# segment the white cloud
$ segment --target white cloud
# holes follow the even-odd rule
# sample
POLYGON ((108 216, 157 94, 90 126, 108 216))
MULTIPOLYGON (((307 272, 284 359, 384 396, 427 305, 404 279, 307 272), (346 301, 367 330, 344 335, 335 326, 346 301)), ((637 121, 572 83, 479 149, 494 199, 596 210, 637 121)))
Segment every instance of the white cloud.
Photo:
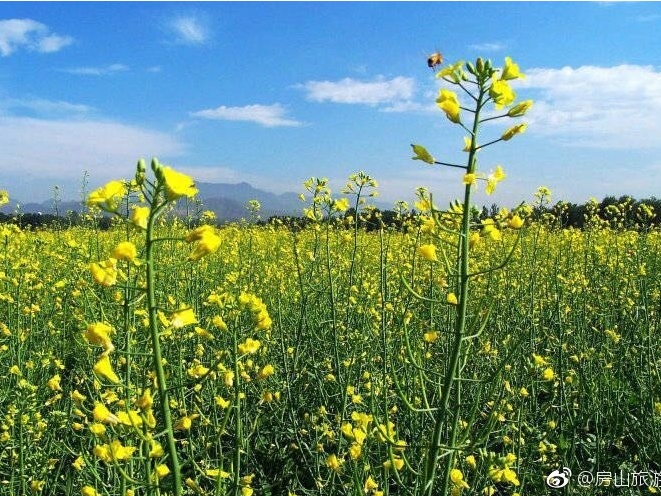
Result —
POLYGON ((117 63, 104 66, 95 66, 77 67, 73 68, 63 69, 63 72, 65 72, 76 75, 102 76, 107 75, 111 75, 120 72, 124 72, 129 70, 129 67, 123 64, 117 63))
POLYGON ((84 114, 89 112, 94 109, 87 105, 81 104, 77 104, 59 100, 56 101, 39 98, 27 97, 29 98, 11 98, 0 100, 0 111, 5 111, 9 109, 23 109, 34 112, 39 115, 67 115, 84 114))
POLYGON ((208 28, 200 17, 191 15, 179 16, 173 19, 169 22, 167 27, 175 36, 175 43, 193 45, 206 43, 210 36, 210 32, 208 28))
POLYGON ((136 161, 142 157, 148 160, 153 156, 172 157, 181 155, 184 150, 184 144, 166 133, 119 123, 96 120, 50 120, 21 117, 5 116, 0 118, 0 147, 3 151, 3 158, 0 162, 0 175, 7 183, 2 186, 9 188, 13 196, 24 201, 45 199, 54 185, 61 185, 64 199, 76 198, 76 191, 85 170, 89 172, 89 187, 94 187, 112 179, 129 178, 134 174, 136 161))
POLYGON ((655 22, 661 20, 661 14, 649 14, 647 15, 642 15, 636 16, 632 19, 636 22, 640 22, 644 23, 649 22, 655 22))
POLYGON ((539 68, 526 71, 527 79, 517 81, 517 88, 534 91, 539 96, 533 96, 534 106, 526 117, 531 124, 529 131, 541 135, 556 138, 564 144, 603 148, 645 148, 658 147, 661 134, 661 72, 650 66, 622 65, 614 67, 581 66, 577 68, 565 67, 558 69, 539 68))
POLYGON ((399 76, 387 81, 381 77, 374 81, 361 81, 350 78, 345 78, 339 81, 309 81, 296 87, 306 90, 308 100, 319 102, 325 102, 374 105, 381 104, 391 104, 410 101, 415 91, 415 81, 411 78, 399 76))
POLYGON ((504 50, 507 46, 505 44, 498 42, 485 42, 479 43, 469 45, 469 48, 476 51, 495 52, 504 50))
POLYGON ((254 122, 266 127, 297 126, 303 125, 303 123, 295 120, 285 118, 286 110, 281 104, 277 103, 272 105, 261 105, 257 104, 240 107, 233 107, 221 106, 214 109, 206 109, 190 113, 191 116, 214 120, 247 121, 254 122))
POLYGON ((0 20, 0 54, 4 57, 9 56, 17 50, 22 47, 34 52, 49 53, 58 51, 69 44, 73 43, 73 38, 50 33, 49 28, 45 25, 31 19, 8 19, 6 20, 0 20))

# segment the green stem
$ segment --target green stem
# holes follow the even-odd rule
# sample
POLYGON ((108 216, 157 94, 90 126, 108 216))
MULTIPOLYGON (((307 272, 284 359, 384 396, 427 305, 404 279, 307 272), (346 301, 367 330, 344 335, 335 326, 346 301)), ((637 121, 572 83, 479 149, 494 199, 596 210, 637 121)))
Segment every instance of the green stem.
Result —
MULTIPOLYGON (((447 420, 453 387, 458 379, 458 365, 461 360, 463 339, 466 322, 469 282, 470 275, 469 270, 470 205, 471 193, 471 186, 466 184, 463 205, 462 223, 459 241, 459 262, 460 268, 458 305, 456 311, 454 335, 449 362, 441 392, 440 406, 436 419, 430 447, 426 460, 424 485, 424 495, 429 496, 436 494, 448 495, 449 475, 454 463, 459 415, 459 391, 454 394, 455 404, 452 412, 449 452, 446 460, 443 480, 440 492, 434 490, 438 457, 441 447, 441 436, 447 420)), ((472 132, 472 144, 469 154, 467 172, 474 173, 477 164, 476 157, 476 150, 477 134, 479 126, 479 116, 485 92, 484 86, 480 83, 480 91, 476 101, 476 110, 474 116, 472 132)))
POLYGON ((239 368, 238 335, 238 320, 233 327, 233 334, 234 382, 234 405, 232 405, 235 410, 236 421, 235 426, 235 447, 233 456, 234 488, 234 495, 240 494, 241 482, 241 477, 240 473, 241 467, 241 451, 243 447, 243 440, 241 410, 241 396, 239 368))
POLYGON ((149 322, 152 343, 153 361, 156 374, 161 411, 164 423, 164 429, 167 439, 167 446, 174 484, 174 492, 175 496, 183 495, 181 469, 177 452, 169 400, 168 390, 163 366, 158 325, 156 296, 155 295, 154 234, 154 226, 156 218, 162 210, 166 203, 158 205, 158 188, 154 195, 155 200, 148 221, 146 237, 146 249, 147 295, 148 302, 149 322))

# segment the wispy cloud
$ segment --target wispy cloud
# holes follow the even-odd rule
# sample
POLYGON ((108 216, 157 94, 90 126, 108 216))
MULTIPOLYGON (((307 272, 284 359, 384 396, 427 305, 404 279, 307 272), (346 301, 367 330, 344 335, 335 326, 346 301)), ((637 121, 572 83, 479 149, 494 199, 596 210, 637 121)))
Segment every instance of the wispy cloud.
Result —
POLYGON ((661 72, 651 66, 622 65, 614 67, 582 66, 577 68, 565 67, 558 69, 539 68, 526 71, 528 77, 518 83, 517 87, 536 91, 535 104, 527 117, 533 124, 529 131, 558 139, 562 144, 604 148, 634 149, 660 147, 659 138, 661 134, 661 72))
POLYGON ((306 98, 311 101, 320 102, 328 102, 350 104, 362 104, 369 105, 392 104, 410 101, 415 91, 415 81, 411 78, 399 76, 389 80, 380 77, 373 81, 361 81, 347 77, 338 81, 309 81, 295 87, 306 90, 306 98))
POLYGON ((303 123, 286 117, 286 110, 280 103, 269 105, 261 105, 257 104, 240 107, 234 107, 220 106, 216 108, 197 111, 190 114, 192 116, 207 119, 216 120, 247 121, 259 124, 265 127, 278 127, 287 126, 291 127, 304 125, 303 123))
POLYGON ((124 72, 129 70, 129 67, 123 64, 117 63, 104 66, 93 66, 77 67, 64 69, 61 71, 76 75, 95 76, 102 76, 115 74, 119 72, 124 72))
POLYGON ((169 157, 181 155, 185 149, 184 144, 169 134, 146 128, 119 123, 92 119, 63 119, 55 120, 10 116, 0 116, 0 147, 3 151, 3 159, 0 163, 0 176, 5 178, 12 186, 13 195, 23 201, 46 198, 54 185, 63 186, 63 198, 75 198, 77 188, 85 170, 89 172, 89 184, 95 187, 111 179, 130 178, 134 174, 136 161, 141 157, 148 159, 152 156, 169 157))
POLYGON ((200 16, 192 15, 181 15, 170 20, 167 24, 167 28, 174 36, 174 42, 180 44, 197 45, 206 43, 210 37, 210 30, 205 21, 200 16))
POLYGON ((49 28, 44 24, 31 19, 9 19, 5 20, 0 20, 0 55, 4 57, 8 56, 21 48, 42 53, 49 53, 56 52, 69 45, 75 41, 70 37, 51 33, 49 28))
POLYGON ((51 100, 40 98, 26 97, 28 98, 9 98, 0 100, 0 112, 14 111, 28 111, 40 116, 83 115, 88 113, 94 109, 88 105, 78 104, 60 100, 51 100))
POLYGON ((640 22, 644 23, 649 22, 653 22, 660 21, 661 19, 661 14, 649 14, 645 15, 641 15, 633 17, 634 22, 640 22))
POLYGON ((484 42, 482 43, 478 43, 469 45, 469 48, 476 51, 487 52, 496 52, 504 50, 507 46, 503 43, 497 42, 484 42))

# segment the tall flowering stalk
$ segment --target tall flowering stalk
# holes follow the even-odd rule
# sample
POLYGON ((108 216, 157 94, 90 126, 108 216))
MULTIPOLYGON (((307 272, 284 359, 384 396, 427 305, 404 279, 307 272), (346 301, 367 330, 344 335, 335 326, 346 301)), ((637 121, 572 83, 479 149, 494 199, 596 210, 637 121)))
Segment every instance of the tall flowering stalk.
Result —
MULTIPOLYGON (((147 178, 145 161, 138 162, 135 178, 132 182, 112 181, 92 192, 87 199, 88 205, 97 207, 125 220, 144 235, 144 258, 146 305, 151 345, 151 358, 158 394, 162 432, 166 440, 165 451, 151 437, 151 451, 147 456, 159 458, 167 454, 168 465, 161 463, 157 465, 152 477, 147 470, 145 484, 149 495, 154 490, 158 491, 158 480, 171 473, 173 491, 176 496, 183 494, 183 483, 175 436, 175 430, 181 430, 180 423, 174 424, 170 407, 170 396, 164 366, 160 327, 165 326, 170 330, 196 323, 196 318, 191 308, 183 308, 172 313, 169 319, 159 313, 160 306, 157 300, 156 275, 158 271, 155 260, 158 242, 174 240, 157 236, 157 221, 176 200, 183 197, 193 197, 197 192, 192 178, 158 162, 155 158, 150 165, 156 180, 147 178), (126 205, 130 204, 131 195, 137 192, 147 205, 134 205, 124 217, 118 210, 124 200, 126 205)), ((118 244, 108 260, 91 263, 89 269, 94 280, 100 285, 106 287, 114 286, 118 280, 126 277, 118 267, 118 261, 133 263, 137 262, 138 251, 132 242, 126 241, 118 244)), ((104 351, 94 367, 94 371, 99 377, 117 385, 129 380, 129 374, 123 380, 114 372, 109 356, 115 349, 111 339, 112 327, 98 322, 88 327, 85 337, 90 344, 103 347, 104 351)), ((216 251, 220 244, 220 239, 212 226, 203 225, 189 232, 186 237, 178 240, 194 244, 188 259, 194 261, 216 251)), ((154 429, 157 422, 152 412, 153 401, 148 390, 135 403, 140 409, 128 424, 135 427, 144 424, 154 429)), ((116 451, 105 445, 95 446, 96 456, 108 463, 115 463, 129 459, 135 450, 134 446, 123 448, 124 458, 117 457, 116 451)), ((95 417, 117 423, 122 419, 106 409, 107 414, 101 414, 97 410, 95 417)), ((102 403, 97 408, 106 408, 102 403)))
MULTIPOLYGON (((471 194, 480 180, 486 182, 486 192, 491 195, 498 183, 506 177, 502 167, 498 165, 488 176, 478 170, 477 152, 500 141, 507 141, 526 130, 526 124, 520 123, 510 127, 496 139, 480 144, 479 137, 481 124, 490 120, 522 117, 532 105, 532 100, 515 103, 516 94, 509 84, 510 80, 525 77, 508 56, 502 69, 493 67, 491 61, 478 58, 475 64, 459 62, 440 71, 437 77, 461 90, 462 95, 468 98, 469 106, 462 104, 456 92, 446 88, 440 90, 436 103, 450 121, 468 132, 463 150, 469 154, 465 165, 437 161, 422 145, 412 145, 415 159, 431 165, 440 165, 463 169, 464 196, 462 203, 456 202, 448 212, 442 213, 435 209, 430 195, 422 189, 420 205, 429 212, 439 230, 456 235, 456 258, 454 267, 450 266, 445 251, 442 256, 449 273, 453 278, 452 291, 447 294, 446 303, 454 308, 454 326, 449 348, 450 352, 447 370, 440 386, 440 400, 436 414, 434 427, 424 465, 423 494, 428 495, 460 492, 465 483, 455 466, 461 403, 460 387, 461 375, 460 367, 467 349, 467 314, 470 279, 478 273, 470 273, 470 249, 479 239, 479 234, 472 231, 471 194), (443 446, 448 451, 443 454, 444 468, 439 480, 437 472, 443 446), (493 104, 496 113, 487 117, 482 116, 488 104, 493 104), (442 442, 443 432, 448 432, 450 438, 442 442)), ((491 239, 500 239, 499 224, 491 218, 482 222, 481 234, 491 239)), ((420 256, 433 262, 439 262, 434 243, 419 247, 420 256)), ((518 229, 522 224, 521 218, 515 214, 510 216, 507 226, 518 229)), ((497 270, 510 259, 511 253, 502 264, 488 270, 497 270)))

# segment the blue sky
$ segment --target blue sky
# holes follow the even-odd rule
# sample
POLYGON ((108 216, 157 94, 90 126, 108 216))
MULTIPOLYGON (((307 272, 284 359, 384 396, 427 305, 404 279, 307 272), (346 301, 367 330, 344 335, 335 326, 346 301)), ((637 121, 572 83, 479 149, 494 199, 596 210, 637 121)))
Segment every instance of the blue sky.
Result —
MULTIPOLYGON (((528 77, 514 86, 519 100, 533 98, 536 105, 523 120, 529 124, 525 134, 481 151, 479 167, 486 172, 501 164, 508 176, 492 197, 476 196, 478 203, 510 205, 529 199, 540 184, 551 188, 554 198, 579 202, 608 195, 661 196, 661 2, 372 2, 308 3, 206 2, 202 3, 0 2, 0 188, 22 201, 49 199, 57 184, 64 199, 79 199, 84 170, 89 174, 89 189, 112 179, 132 176, 137 158, 154 156, 201 181, 246 182, 271 192, 302 191, 301 183, 308 177, 328 177, 337 191, 352 172, 363 170, 378 180, 381 201, 410 200, 417 186, 426 186, 443 202, 461 193, 461 171, 430 167, 411 159, 410 143, 423 143, 440 161, 461 162, 464 131, 450 123, 433 103, 440 85, 426 64, 428 54, 440 49, 448 62, 486 57, 499 66, 510 55, 528 77)), ((485 140, 502 132, 501 124, 484 127, 485 140)))

